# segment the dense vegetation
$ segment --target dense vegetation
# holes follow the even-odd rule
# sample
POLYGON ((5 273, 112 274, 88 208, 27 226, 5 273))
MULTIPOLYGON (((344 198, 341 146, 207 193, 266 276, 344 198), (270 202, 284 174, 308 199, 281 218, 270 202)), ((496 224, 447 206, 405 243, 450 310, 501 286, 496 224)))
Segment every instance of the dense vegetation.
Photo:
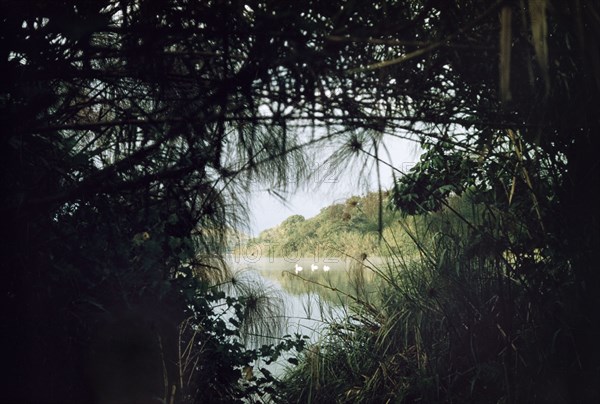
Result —
MULTIPOLYGON (((0 4, 0 176, 2 221, 0 302, 3 312, 3 400, 11 402, 233 402, 243 400, 382 402, 600 402, 600 320, 600 273, 596 270, 600 257, 600 166, 596 155, 600 145, 600 5, 598 0, 402 1, 309 1, 65 0, 55 3, 4 0, 0 4), (335 150, 327 161, 334 170, 385 165, 387 136, 415 139, 425 151, 419 164, 408 173, 399 172, 388 200, 404 222, 401 234, 386 224, 385 197, 379 192, 362 216, 343 205, 341 228, 354 219, 392 248, 389 266, 377 271, 387 285, 384 302, 358 304, 352 321, 334 326, 323 343, 310 349, 283 389, 266 371, 252 370, 261 356, 269 360, 288 348, 303 348, 302 340, 284 339, 280 344, 252 350, 240 343, 260 313, 272 313, 264 294, 240 285, 223 264, 227 233, 244 223, 245 194, 255 186, 281 196, 308 176, 306 154, 328 145, 335 150), (405 261, 402 249, 408 236, 421 259, 417 264, 405 261)), ((287 225, 303 227, 303 221, 295 217, 287 225)))
POLYGON ((362 298, 368 295, 359 289, 353 292, 356 299, 347 299, 354 315, 330 325, 320 342, 303 354, 299 367, 289 373, 284 383, 287 400, 302 402, 324 401, 341 402, 489 402, 571 402, 571 394, 580 394, 587 400, 595 394, 591 389, 570 393, 565 385, 565 372, 573 364, 568 352, 574 348, 559 335, 567 331, 557 310, 566 302, 551 290, 557 284, 547 284, 548 272, 553 273, 552 257, 544 250, 518 251, 523 236, 510 218, 500 216, 497 210, 476 200, 474 193, 469 192, 462 197, 454 197, 447 201, 447 207, 425 216, 406 216, 400 220, 402 228, 388 229, 381 242, 389 251, 384 264, 368 263, 366 267, 380 291, 368 299, 362 298), (540 291, 537 281, 544 285, 540 291))
POLYGON ((258 248, 263 256, 287 257, 291 259, 301 257, 314 257, 321 261, 329 257, 342 258, 357 257, 361 254, 374 255, 386 254, 390 251, 386 248, 382 249, 379 241, 381 233, 387 234, 394 228, 401 228, 396 219, 400 216, 390 209, 380 209, 379 193, 375 192, 362 197, 356 196, 349 198, 343 203, 336 204, 323 208, 319 214, 314 217, 306 219, 300 215, 292 215, 276 227, 262 231, 258 237, 250 240, 245 248, 249 250, 258 248), (380 229, 379 215, 380 211, 382 220, 380 229))

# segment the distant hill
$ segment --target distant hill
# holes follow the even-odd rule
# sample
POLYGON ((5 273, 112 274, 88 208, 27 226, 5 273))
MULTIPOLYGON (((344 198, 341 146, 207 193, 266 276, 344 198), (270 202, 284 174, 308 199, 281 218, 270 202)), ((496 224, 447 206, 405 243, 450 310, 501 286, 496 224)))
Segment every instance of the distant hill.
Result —
POLYGON ((381 205, 379 193, 375 192, 362 196, 354 196, 349 198, 343 203, 336 204, 323 208, 317 216, 307 219, 300 215, 290 216, 277 226, 261 232, 258 237, 250 240, 250 245, 259 245, 264 254, 268 254, 272 256, 305 257, 317 254, 321 256, 342 257, 349 255, 365 254, 372 255, 385 255, 385 243, 380 242, 380 206, 382 206, 381 213, 381 223, 383 234, 387 233, 396 220, 398 214, 386 208, 388 193, 384 192, 381 196, 382 200, 381 205))

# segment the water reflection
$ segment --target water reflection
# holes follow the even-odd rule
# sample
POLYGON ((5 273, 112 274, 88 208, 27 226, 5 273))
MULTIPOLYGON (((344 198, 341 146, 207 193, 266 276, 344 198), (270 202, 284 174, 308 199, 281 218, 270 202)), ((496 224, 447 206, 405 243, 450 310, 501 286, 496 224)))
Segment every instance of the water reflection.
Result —
MULTIPOLYGON (((373 272, 357 260, 319 262, 309 259, 291 261, 281 258, 265 258, 253 260, 236 260, 230 256, 229 264, 237 274, 265 288, 270 296, 275 296, 271 302, 279 305, 280 326, 271 328, 271 335, 266 336, 270 341, 260 338, 248 341, 250 345, 256 346, 266 342, 274 342, 285 335, 301 334, 309 337, 310 342, 317 342, 328 324, 342 321, 348 317, 348 308, 354 299, 358 298, 364 301, 370 300, 376 293, 373 272), (303 266, 302 271, 296 272, 296 265, 303 266), (319 269, 311 270, 311 265, 318 266, 319 269), (329 266, 328 271, 323 270, 324 265, 329 266)), ((284 356, 274 363, 264 366, 277 376, 283 375, 288 365, 287 360, 290 354, 284 356)), ((369 265, 381 261, 371 259, 369 265)))
POLYGON ((373 279, 373 272, 359 261, 350 259, 346 261, 338 260, 331 260, 327 262, 316 262, 310 259, 301 259, 294 261, 287 260, 283 258, 263 258, 255 260, 240 260, 230 259, 230 263, 235 271, 243 271, 246 276, 253 276, 269 287, 281 291, 284 300, 286 320, 282 335, 298 333, 309 336, 313 342, 317 339, 324 325, 328 322, 343 319, 347 312, 347 308, 354 299, 370 300, 376 291, 373 279), (296 265, 302 266, 302 271, 296 271, 296 265), (324 265, 329 266, 328 271, 323 270, 324 265))

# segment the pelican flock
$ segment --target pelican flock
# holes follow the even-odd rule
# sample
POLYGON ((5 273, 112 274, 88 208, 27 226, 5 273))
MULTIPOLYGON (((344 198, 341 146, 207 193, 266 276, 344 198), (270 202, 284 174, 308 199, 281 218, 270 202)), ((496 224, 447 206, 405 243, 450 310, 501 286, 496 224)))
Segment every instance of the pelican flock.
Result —
MULTIPOLYGON (((297 274, 303 270, 303 267, 298 265, 296 262, 294 270, 295 270, 296 275, 297 274)), ((319 268, 320 267, 316 264, 311 264, 310 267, 311 271, 314 272, 318 270, 319 268)), ((326 272, 329 272, 331 268, 327 265, 323 265, 322 269, 326 272)))

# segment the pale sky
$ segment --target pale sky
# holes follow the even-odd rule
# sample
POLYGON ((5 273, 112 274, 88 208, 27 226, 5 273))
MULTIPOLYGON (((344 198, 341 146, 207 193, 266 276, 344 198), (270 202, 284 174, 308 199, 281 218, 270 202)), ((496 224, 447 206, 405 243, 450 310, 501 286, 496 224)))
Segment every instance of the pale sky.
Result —
MULTIPOLYGON (((321 209, 334 203, 339 203, 343 202, 352 195, 362 195, 369 191, 377 190, 376 172, 371 172, 368 182, 360 184, 357 173, 351 171, 340 174, 337 178, 333 176, 317 175, 317 179, 306 187, 310 189, 301 189, 292 194, 287 195, 287 201, 285 205, 277 198, 271 195, 265 190, 258 190, 251 195, 250 202, 250 234, 256 236, 263 230, 274 227, 291 215, 300 214, 307 218, 317 215, 321 209)), ((380 152, 382 159, 390 163, 404 172, 409 170, 418 160, 420 153, 418 146, 415 142, 396 138, 385 139, 386 145, 391 155, 391 161, 384 153, 380 152)), ((381 166, 381 180, 383 188, 389 188, 392 183, 392 170, 388 167, 381 166)))

